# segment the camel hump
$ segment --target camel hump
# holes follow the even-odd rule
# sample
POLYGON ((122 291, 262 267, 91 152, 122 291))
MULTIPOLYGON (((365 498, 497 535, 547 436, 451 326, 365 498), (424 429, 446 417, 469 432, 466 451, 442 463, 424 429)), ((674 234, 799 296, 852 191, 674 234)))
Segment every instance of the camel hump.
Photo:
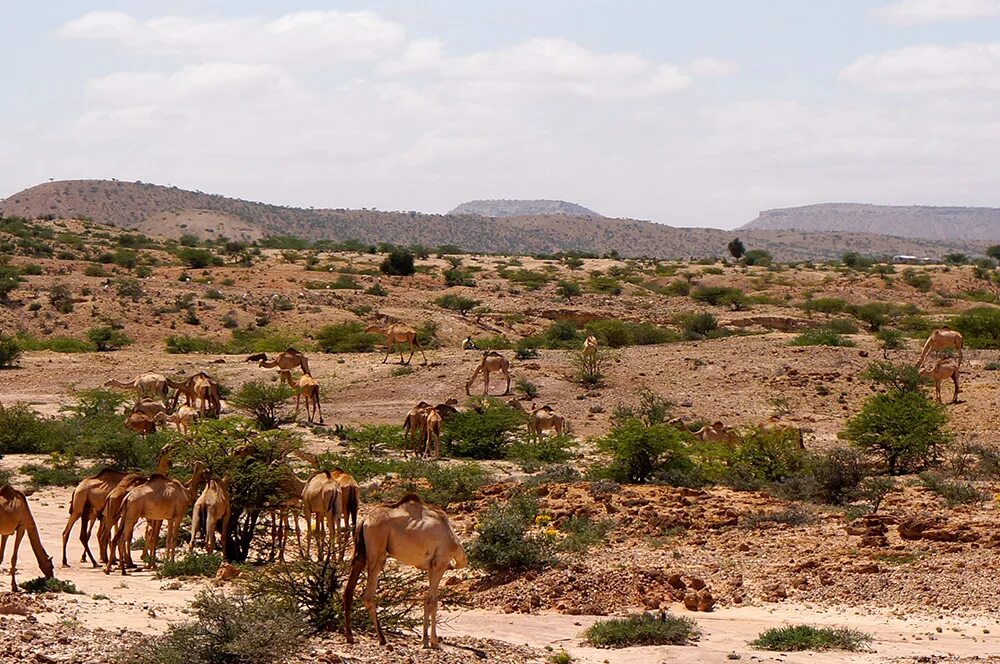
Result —
POLYGON ((385 504, 386 507, 391 508, 395 508, 407 503, 414 502, 421 504, 423 504, 422 500, 417 494, 413 493, 408 493, 398 500, 394 502, 385 504))
POLYGON ((15 489, 9 484, 4 484, 0 489, 0 497, 8 500, 18 498, 24 498, 23 494, 15 489))
POLYGON ((300 354, 297 350, 291 347, 290 347, 286 349, 285 353, 296 355, 300 354))
POLYGON ((327 478, 332 478, 331 471, 329 470, 325 470, 324 473, 327 478))

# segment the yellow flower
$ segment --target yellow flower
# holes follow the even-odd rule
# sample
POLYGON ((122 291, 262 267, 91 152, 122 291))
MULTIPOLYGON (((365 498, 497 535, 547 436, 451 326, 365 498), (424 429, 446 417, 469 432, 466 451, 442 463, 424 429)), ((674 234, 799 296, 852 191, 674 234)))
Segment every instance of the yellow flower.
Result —
POLYGON ((552 527, 548 527, 544 532, 544 534, 548 537, 555 537, 558 531, 554 528, 552 527))
POLYGON ((536 525, 547 525, 552 521, 552 517, 548 515, 538 515, 535 519, 536 525))

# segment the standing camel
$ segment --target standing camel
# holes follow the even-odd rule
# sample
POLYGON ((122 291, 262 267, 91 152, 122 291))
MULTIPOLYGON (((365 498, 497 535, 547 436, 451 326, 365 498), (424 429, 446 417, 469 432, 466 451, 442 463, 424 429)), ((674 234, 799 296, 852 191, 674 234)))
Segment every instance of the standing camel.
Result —
POLYGON ((144 438, 151 433, 156 432, 155 419, 140 412, 132 412, 127 417, 125 421, 124 426, 128 429, 139 434, 144 438))
POLYGON ((409 326, 400 324, 393 324, 386 326, 371 325, 366 328, 364 332, 382 335, 386 338, 386 355, 382 363, 386 363, 394 348, 398 349, 400 356, 400 363, 404 365, 409 364, 416 350, 421 352, 423 359, 423 364, 427 365, 427 358, 417 339, 417 333, 415 329, 409 326), (410 355, 404 362, 403 358, 403 344, 410 346, 410 355))
POLYGON ((423 457, 430 457, 432 442, 434 446, 434 459, 440 459, 440 441, 442 424, 444 419, 440 412, 435 407, 428 410, 425 427, 426 431, 426 436, 423 449, 423 457))
POLYGON ((168 387, 175 390, 174 396, 170 403, 170 410, 176 409, 181 393, 185 396, 186 406, 198 408, 197 413, 203 418, 207 412, 218 418, 221 411, 221 402, 219 384, 205 372, 199 372, 178 382, 167 379, 168 387))
POLYGON ((536 440, 540 438, 543 432, 549 431, 553 432, 557 436, 563 435, 565 418, 550 406, 547 405, 539 408, 532 409, 528 416, 527 426, 529 435, 532 439, 536 440))
MULTIPOLYGON (((344 529, 356 528, 358 512, 360 504, 360 487, 353 476, 345 472, 339 467, 334 467, 328 472, 336 480, 340 487, 341 499, 341 513, 344 529)), ((316 456, 303 450, 299 449, 288 453, 302 460, 319 470, 319 464, 316 456)))
POLYGON ((38 565, 46 579, 54 576, 53 560, 47 555, 41 542, 37 528, 24 494, 7 484, 0 488, 0 559, 1 561, 10 535, 15 535, 10 571, 12 592, 17 592, 16 573, 18 551, 23 535, 27 534, 38 565))
POLYGON ((288 348, 272 361, 268 359, 266 353, 259 353, 251 355, 244 360, 250 362, 257 361, 259 367, 266 368, 272 368, 277 367, 281 370, 285 370, 290 371, 296 368, 300 368, 306 375, 311 375, 307 357, 293 348, 288 348))
POLYGON ((319 424, 324 424, 320 404, 320 385, 310 374, 305 374, 293 382, 290 370, 279 370, 279 375, 282 381, 288 384, 296 393, 296 405, 295 418, 297 418, 300 410, 300 401, 304 396, 308 423, 313 423, 315 416, 319 415, 319 424))
POLYGON ((951 403, 958 403, 959 387, 960 363, 950 358, 941 358, 932 366, 922 367, 919 371, 919 375, 921 379, 932 378, 935 386, 937 403, 942 403, 941 392, 941 383, 950 378, 953 382, 954 386, 954 395, 951 403))
POLYGON ((189 433, 191 427, 199 417, 197 409, 187 405, 180 405, 175 412, 171 414, 163 413, 158 414, 154 419, 156 423, 162 425, 168 423, 174 423, 178 431, 184 434, 189 433))
MULTIPOLYGON (((83 479, 72 492, 69 508, 69 518, 62 534, 62 567, 69 567, 66 550, 68 538, 72 528, 77 520, 81 520, 80 540, 84 549, 80 563, 86 562, 88 555, 94 567, 98 566, 89 548, 89 540, 93 525, 101 517, 109 496, 116 487, 130 474, 122 471, 105 468, 93 476, 83 479)), ((168 443, 160 451, 155 472, 166 474, 174 447, 168 443)), ((102 528, 108 520, 102 518, 102 528)), ((102 553, 102 563, 104 558, 102 553)))
POLYGON ((426 423, 430 405, 424 401, 419 401, 408 413, 404 421, 403 428, 403 446, 404 458, 406 458, 410 442, 413 442, 415 456, 419 450, 421 445, 426 438, 426 423))
POLYGON ((598 341, 596 337, 590 334, 584 341, 582 351, 583 356, 589 358, 596 356, 598 348, 598 341))
POLYGON ((388 555, 402 563, 428 572, 429 586, 423 607, 423 647, 439 648, 436 629, 438 588, 446 570, 466 567, 467 559, 463 547, 454 532, 446 513, 439 508, 422 502, 419 497, 411 494, 394 503, 375 506, 366 516, 357 530, 353 560, 343 599, 345 636, 348 643, 353 643, 351 619, 355 589, 361 572, 367 569, 367 578, 363 601, 377 633, 380 644, 385 645, 386 639, 377 618, 376 597, 379 577, 388 555))
POLYGON ((299 514, 302 503, 302 494, 307 482, 300 479, 285 462, 277 460, 271 463, 271 467, 283 470, 283 476, 278 488, 281 500, 272 514, 272 524, 275 528, 273 537, 277 550, 278 559, 283 562, 289 528, 288 520, 289 516, 294 520, 295 535, 301 552, 301 535, 299 525, 299 514))
POLYGON ((511 379, 508 360, 498 353, 494 351, 489 351, 484 353, 482 358, 474 373, 466 385, 466 395, 470 394, 470 388, 480 373, 484 374, 484 396, 488 394, 489 390, 490 374, 494 372, 499 371, 503 373, 506 379, 506 388, 503 395, 507 395, 510 391, 511 379))
POLYGON ((139 375, 130 382, 125 382, 114 379, 109 380, 104 383, 104 387, 114 388, 136 392, 138 401, 144 398, 158 399, 166 403, 168 392, 166 377, 158 373, 147 372, 139 375))
POLYGON ((193 551, 197 534, 203 528, 205 532, 205 544, 206 552, 211 554, 215 547, 215 537, 217 530, 221 536, 221 547, 224 559, 226 555, 226 542, 229 530, 229 522, 231 515, 231 502, 228 488, 229 484, 228 478, 218 480, 210 478, 207 482, 205 488, 194 504, 191 522, 191 537, 188 549, 189 554, 193 551))
POLYGON ((943 327, 933 331, 924 344, 920 357, 917 363, 918 367, 922 366, 929 353, 933 350, 938 350, 946 348, 954 348, 957 352, 959 365, 961 363, 964 344, 963 338, 960 332, 952 330, 947 327, 943 327))
MULTIPOLYGON (((145 483, 135 487, 127 494, 121 508, 119 518, 120 523, 111 546, 118 549, 118 559, 122 575, 126 575, 126 553, 130 546, 136 524, 141 517, 149 521, 167 521, 167 541, 165 558, 173 560, 180 524, 195 499, 195 493, 206 471, 204 464, 195 461, 192 478, 185 484, 162 475, 154 475, 145 483)), ((158 523, 153 529, 148 569, 156 569, 156 552, 159 529, 158 523)), ((105 574, 110 573, 112 565, 110 559, 105 568, 105 574)))
POLYGON ((318 556, 322 559, 324 541, 330 541, 335 548, 339 538, 339 519, 343 510, 340 485, 329 470, 316 473, 307 480, 302 491, 302 500, 307 529, 306 546, 306 557, 309 558, 311 539, 313 534, 312 517, 316 516, 316 532, 318 556))

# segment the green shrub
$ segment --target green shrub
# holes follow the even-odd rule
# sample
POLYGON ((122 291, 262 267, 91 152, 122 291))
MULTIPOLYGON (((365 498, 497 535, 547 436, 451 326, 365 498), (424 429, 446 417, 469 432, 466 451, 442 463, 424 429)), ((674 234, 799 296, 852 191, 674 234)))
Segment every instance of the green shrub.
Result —
POLYGON ((40 464, 26 464, 20 468, 20 472, 30 478, 29 487, 34 490, 42 487, 55 486, 61 487, 74 486, 88 475, 88 471, 77 466, 73 458, 59 458, 53 461, 51 466, 40 464))
POLYGON ((888 358, 889 351, 903 349, 905 346, 902 333, 900 331, 891 329, 882 329, 876 333, 876 337, 881 343, 881 347, 883 351, 883 357, 888 358))
POLYGON ((457 286, 470 287, 475 286, 475 281, 469 272, 456 267, 443 271, 446 286, 451 287, 457 286))
POLYGON ((589 281, 588 286, 591 292, 612 295, 620 295, 623 291, 623 286, 619 280, 609 276, 594 276, 589 281))
POLYGON ((17 268, 9 265, 0 264, 0 301, 5 303, 9 300, 9 296, 23 281, 17 268))
POLYGON ((697 640, 700 635, 696 622, 690 618, 673 616, 662 612, 658 615, 649 612, 630 616, 626 618, 615 618, 596 622, 584 632, 584 637, 588 643, 596 647, 613 648, 622 648, 636 646, 676 645, 682 646, 697 640))
POLYGON ((436 299, 435 304, 446 309, 459 312, 464 317, 470 311, 481 304, 481 301, 455 294, 446 294, 436 299))
POLYGON ((221 352, 223 349, 220 343, 211 339, 186 335, 171 335, 166 337, 165 346, 166 352, 172 354, 184 354, 197 353, 206 354, 210 353, 221 352))
POLYGON ((374 350, 378 342, 382 339, 381 335, 374 334, 365 332, 363 324, 353 321, 329 325, 320 328, 315 335, 316 342, 322 352, 333 353, 360 352, 369 352, 374 350))
POLYGON ((804 450, 800 449, 797 432, 789 430, 785 431, 777 429, 755 428, 741 438, 739 447, 733 452, 731 463, 731 475, 764 485, 782 481, 803 471, 806 466, 807 459, 804 450))
POLYGON ((558 547, 560 551, 583 552, 590 548, 604 543, 609 532, 614 528, 615 524, 612 519, 595 520, 586 515, 580 516, 573 515, 564 522, 558 529, 567 536, 559 542, 558 547))
POLYGON ((628 483, 644 483, 655 475, 690 470, 693 465, 683 440, 683 435, 677 428, 663 424, 647 425, 639 419, 631 418, 614 425, 607 435, 596 440, 597 448, 611 457, 611 465, 597 471, 597 475, 628 483))
POLYGON ((902 275, 904 282, 914 288, 923 292, 929 292, 932 286, 932 277, 926 272, 918 272, 912 268, 908 268, 903 271, 902 275))
POLYGON ((665 292, 670 295, 677 296, 689 296, 691 289, 691 284, 687 281, 683 279, 675 279, 668 284, 665 288, 665 292))
POLYGON ((848 268, 865 271, 871 268, 874 263, 873 260, 860 254, 857 252, 847 252, 842 255, 841 262, 848 268))
POLYGON ((585 387, 592 388, 598 387, 604 384, 605 371, 610 359, 606 349, 599 347, 592 353, 585 353, 582 349, 574 352, 570 358, 574 369, 574 379, 585 387))
POLYGON ((718 322, 714 315, 708 312, 699 312, 701 313, 680 314, 676 318, 684 333, 684 338, 688 340, 696 340, 705 338, 718 329, 718 322))
POLYGON ((291 653, 296 652, 307 631, 307 624, 293 602, 270 596, 254 597, 242 594, 226 595, 216 590, 202 590, 189 607, 195 616, 193 621, 171 625, 163 636, 145 637, 116 659, 118 664, 276 664, 286 661, 291 653))
POLYGON ((949 506, 973 503, 982 503, 988 498, 971 483, 948 480, 937 473, 929 472, 923 472, 917 476, 923 486, 944 499, 949 506))
POLYGON ((97 349, 92 343, 71 337, 55 336, 42 339, 38 339, 23 335, 18 335, 17 340, 24 350, 29 351, 35 351, 46 350, 59 353, 77 353, 92 352, 97 349))
POLYGON ((173 561, 167 560, 162 562, 156 573, 156 578, 199 577, 205 577, 214 578, 222 562, 222 555, 193 552, 173 561))
POLYGON ((366 294, 379 297, 384 297, 388 295, 388 291, 384 287, 379 284, 374 284, 365 291, 366 294))
POLYGON ((578 282, 566 280, 560 280, 557 285, 556 290, 557 294, 566 299, 569 300, 582 294, 582 289, 578 282))
POLYGON ((937 447, 946 444, 951 437, 944 429, 947 419, 943 408, 929 399, 922 392, 911 389, 891 389, 887 392, 869 397, 860 412, 848 421, 842 433, 843 437, 864 451, 881 456, 890 475, 901 474, 919 469, 927 464, 932 457, 937 447))
POLYGON ((529 532, 538 513, 538 506, 534 498, 524 494, 517 494, 504 504, 495 504, 482 514, 476 527, 480 536, 469 549, 468 557, 471 566, 493 572, 503 572, 542 568, 553 562, 549 542, 543 537, 529 532))
POLYGON ((519 463, 523 468, 534 469, 545 463, 565 463, 574 457, 575 440, 567 436, 544 436, 535 441, 521 440, 512 443, 508 446, 506 454, 508 459, 519 463))
POLYGON ((118 279, 116 290, 119 297, 123 298, 127 298, 133 301, 137 301, 145 295, 141 282, 137 279, 129 278, 118 279))
POLYGON ((392 276, 410 276, 415 273, 414 260, 414 255, 409 250, 396 248, 392 251, 385 258, 380 265, 380 271, 384 274, 392 276))
POLYGON ((698 286, 691 291, 690 296, 696 301, 715 306, 720 305, 725 305, 731 301, 738 300, 744 296, 740 289, 732 287, 712 286, 698 286))
POLYGON ((888 323, 892 308, 887 304, 879 302, 872 302, 859 306, 854 311, 854 315, 868 326, 869 331, 875 333, 888 323))
POLYGON ((287 401, 294 393, 287 385, 279 383, 275 384, 262 381, 253 381, 243 384, 230 400, 233 406, 249 414, 261 429, 274 429, 283 418, 283 411, 287 401))
POLYGON ((732 257, 738 260, 744 255, 746 251, 744 243, 738 237, 731 239, 727 245, 727 249, 732 257))
POLYGON ((515 390, 519 392, 529 399, 533 399, 537 397, 539 393, 538 387, 535 384, 528 380, 523 378, 518 378, 515 382, 515 390))
POLYGON ((824 298, 818 298, 806 300, 801 306, 806 312, 816 312, 830 314, 837 314, 845 311, 847 304, 843 299, 837 298, 828 297, 824 298))
POLYGON ((964 343, 971 348, 988 349, 1000 348, 1000 308, 990 307, 977 307, 968 310, 950 319, 949 326, 962 334, 964 343))
POLYGON ((194 269, 202 269, 208 267, 212 262, 214 257, 211 251, 204 249, 198 249, 190 247, 185 247, 177 252, 178 258, 188 267, 194 269))
POLYGON ((348 446, 361 453, 372 455, 381 455, 390 449, 403 449, 403 434, 402 427, 395 425, 382 425, 366 424, 361 427, 347 429, 344 435, 348 446))
POLYGON ((764 250, 749 250, 744 255, 742 259, 745 265, 750 266, 771 266, 773 259, 770 253, 764 250))
POLYGON ((807 329, 792 339, 789 343, 794 346, 822 346, 845 347, 852 347, 856 345, 852 340, 846 339, 834 330, 824 327, 807 329))
POLYGON ((853 629, 822 628, 805 625, 796 625, 769 629, 759 635, 757 639, 749 643, 750 647, 762 650, 787 652, 804 651, 827 651, 831 650, 852 651, 864 651, 873 639, 870 635, 853 629))
POLYGON ((826 330, 842 335, 849 334, 854 334, 858 333, 858 327, 850 318, 835 318, 826 322, 822 327, 826 330))
POLYGON ((520 285, 529 290, 536 290, 542 287, 548 283, 549 279, 545 274, 525 269, 521 269, 514 271, 503 271, 500 275, 510 281, 520 285))
POLYGON ((90 329, 87 334, 89 341, 93 344, 97 351, 102 352, 117 349, 132 343, 132 340, 120 331, 108 326, 97 326, 90 329))
POLYGON ((232 338, 225 348, 227 352, 234 354, 269 353, 280 353, 289 348, 304 349, 305 344, 301 336, 293 332, 269 327, 259 328, 234 329, 231 334, 232 338))
POLYGON ((518 435, 525 422, 525 414, 498 401, 490 400, 488 405, 479 412, 474 410, 455 414, 449 418, 442 435, 442 444, 450 455, 480 459, 499 459, 504 458, 507 447, 518 435))
POLYGON ((54 578, 39 577, 19 584, 19 587, 24 591, 31 594, 54 593, 74 594, 79 595, 84 594, 78 590, 73 582, 54 578))
POLYGON ((617 348, 635 345, 648 345, 664 343, 678 340, 676 334, 671 331, 647 322, 631 322, 614 319, 601 319, 588 322, 584 329, 586 333, 595 336, 602 346, 617 348))
POLYGON ((14 337, 0 333, 0 367, 6 367, 13 366, 18 360, 23 352, 20 344, 14 337))
POLYGON ((43 419, 26 404, 19 402, 0 410, 0 456, 10 454, 33 454, 49 452, 56 448, 52 446, 61 438, 58 427, 54 421, 43 419))

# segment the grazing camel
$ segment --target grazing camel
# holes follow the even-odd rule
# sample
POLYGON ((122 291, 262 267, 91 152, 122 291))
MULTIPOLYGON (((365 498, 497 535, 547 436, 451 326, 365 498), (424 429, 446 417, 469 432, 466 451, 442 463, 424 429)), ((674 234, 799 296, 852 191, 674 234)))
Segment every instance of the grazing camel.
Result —
POLYGON ((12 592, 17 592, 16 573, 18 550, 23 537, 26 532, 39 567, 46 578, 52 578, 54 574, 52 558, 48 556, 41 542, 37 528, 25 495, 7 484, 0 488, 0 559, 2 559, 8 539, 11 535, 15 535, 10 571, 12 592))
POLYGON ((257 361, 259 367, 266 368, 272 368, 277 367, 281 370, 285 370, 290 371, 296 368, 300 368, 306 375, 311 375, 307 357, 293 348, 288 348, 273 360, 269 360, 265 353, 259 353, 248 356, 245 361, 250 362, 257 361))
POLYGON ((420 445, 426 439, 427 432, 426 427, 427 417, 430 407, 430 405, 424 401, 420 401, 407 413, 403 426, 403 445, 404 459, 408 454, 409 442, 413 441, 414 445, 415 455, 420 445))
POLYGON ((161 402, 146 398, 143 398, 132 407, 128 412, 129 414, 134 413, 140 413, 155 420, 160 413, 167 414, 167 407, 161 402))
POLYGON ((427 413, 425 425, 426 434, 422 454, 423 457, 428 457, 431 451, 432 443, 434 447, 434 459, 440 459, 440 441, 442 424, 444 419, 440 412, 435 408, 430 408, 427 413))
POLYGON ((502 372, 506 379, 506 388, 503 394, 505 396, 510 393, 511 378, 509 361, 497 352, 493 351, 489 351, 484 353, 482 358, 474 373, 466 385, 466 395, 470 394, 470 389, 473 383, 481 372, 484 377, 484 396, 488 395, 489 389, 490 374, 497 371, 502 372))
POLYGON ((302 493, 307 483, 300 479, 284 461, 273 461, 270 467, 282 469, 284 473, 278 488, 281 497, 281 501, 272 512, 272 524, 276 529, 274 538, 277 549, 278 559, 283 561, 289 528, 288 519, 292 517, 299 549, 301 550, 301 534, 299 526, 299 514, 302 503, 302 493))
POLYGON ((228 535, 231 512, 231 502, 228 488, 229 484, 229 479, 224 477, 221 481, 209 478, 207 482, 205 488, 194 504, 191 522, 191 537, 188 549, 189 554, 193 551, 197 534, 203 528, 205 532, 205 544, 206 552, 211 554, 215 547, 215 537, 217 530, 221 536, 221 548, 225 560, 226 554, 226 542, 228 535))
POLYGON ((301 495, 307 528, 306 547, 306 558, 310 556, 310 549, 312 534, 312 517, 316 515, 316 532, 318 556, 322 558, 324 541, 329 540, 335 547, 339 537, 339 520, 343 510, 340 484, 330 471, 322 471, 316 473, 306 481, 301 495))
POLYGON ((178 431, 185 434, 189 433, 190 428, 198 418, 199 414, 195 408, 185 405, 180 405, 174 414, 161 413, 153 419, 158 425, 163 425, 169 422, 175 424, 178 431))
MULTIPOLYGON (((80 563, 86 562, 88 555, 94 567, 98 565, 89 549, 89 540, 93 525, 101 517, 101 528, 111 520, 103 517, 103 512, 111 493, 127 477, 135 474, 105 468, 93 476, 84 479, 77 485, 72 494, 69 507, 69 518, 62 534, 62 567, 69 567, 67 559, 67 541, 72 528, 77 520, 81 520, 80 540, 84 549, 80 563)), ((170 443, 161 448, 158 459, 156 472, 164 473, 168 470, 173 447, 170 443)), ((105 562, 103 550, 100 561, 105 562)), ((100 543, 100 528, 98 536, 100 543)))
POLYGON ((539 408, 534 408, 529 412, 527 426, 529 435, 532 439, 536 440, 540 438, 543 432, 549 431, 553 432, 557 436, 563 435, 565 418, 550 406, 546 405, 539 408))
POLYGON ((941 392, 941 383, 950 378, 953 382, 954 386, 954 395, 951 403, 958 403, 959 387, 960 364, 953 359, 949 358, 941 358, 932 366, 922 367, 919 371, 919 375, 922 380, 932 378, 935 386, 937 403, 942 403, 941 392))
POLYGON ((596 337, 590 334, 583 342, 582 353, 585 358, 592 358, 597 354, 598 346, 598 341, 596 337))
POLYGON ((417 333, 415 329, 409 326, 400 324, 394 324, 386 326, 371 325, 364 329, 366 333, 378 334, 386 337, 386 355, 382 362, 385 363, 395 347, 399 350, 400 358, 400 363, 404 365, 409 364, 416 350, 421 352, 423 359, 423 364, 427 365, 427 358, 417 339, 417 333), (403 344, 410 345, 410 355, 404 362, 403 357, 403 344))
POLYGON ((125 424, 126 428, 139 434, 144 438, 149 434, 156 431, 155 423, 154 419, 140 412, 133 412, 126 417, 125 424))
POLYGON ((169 404, 171 410, 176 409, 181 394, 185 395, 185 402, 187 406, 198 407, 198 412, 203 416, 207 411, 217 418, 221 412, 221 402, 219 385, 217 381, 204 372, 199 372, 178 382, 167 379, 168 387, 175 390, 174 395, 169 404))
MULTIPOLYGON (((691 434, 703 442, 722 442, 731 445, 739 444, 739 438, 731 428, 727 427, 720 421, 716 421, 710 425, 706 425, 691 434)), ((682 421, 680 426, 684 426, 682 421)))
POLYGON ((297 418, 300 410, 300 401, 304 396, 308 422, 313 423, 315 416, 319 415, 319 424, 324 424, 320 404, 320 385, 310 374, 305 374, 293 382, 290 370, 279 370, 279 375, 282 381, 288 384, 296 393, 296 405, 295 418, 297 418))
POLYGON ((464 568, 467 564, 466 554, 444 510, 422 502, 419 497, 411 494, 394 503, 375 506, 366 516, 357 530, 351 569, 343 597, 345 636, 348 643, 353 643, 351 622, 354 594, 361 571, 368 570, 363 600, 381 645, 386 645, 386 639, 377 618, 376 597, 379 577, 388 555, 400 562, 428 572, 429 586, 423 607, 423 647, 439 648, 436 629, 438 587, 447 569, 464 568))
POLYGON ((140 399, 146 398, 157 399, 166 403, 168 392, 166 377, 158 373, 147 372, 139 375, 130 382, 125 382, 112 379, 105 382, 104 387, 114 388, 131 391, 135 391, 140 399))
POLYGON ((802 429, 776 416, 772 416, 763 424, 761 428, 766 431, 770 431, 790 438, 795 441, 799 449, 805 450, 804 439, 802 429))
MULTIPOLYGON (((122 575, 126 575, 126 557, 136 524, 140 518, 156 522, 167 521, 167 541, 165 558, 173 561, 180 524, 194 500, 196 491, 206 471, 204 464, 196 461, 193 468, 193 475, 187 484, 161 475, 154 475, 146 482, 131 489, 125 498, 120 510, 118 527, 112 543, 112 548, 118 548, 118 560, 122 575)), ((159 524, 154 524, 147 570, 156 568, 156 551, 158 543, 159 524)), ((104 570, 109 575, 112 566, 110 559, 104 570)))
POLYGON ((962 360, 962 354, 964 343, 962 335, 957 331, 952 330, 947 327, 943 327, 933 331, 924 344, 921 354, 917 363, 918 367, 922 366, 926 358, 932 350, 938 350, 946 348, 954 348, 957 352, 959 365, 962 360))

